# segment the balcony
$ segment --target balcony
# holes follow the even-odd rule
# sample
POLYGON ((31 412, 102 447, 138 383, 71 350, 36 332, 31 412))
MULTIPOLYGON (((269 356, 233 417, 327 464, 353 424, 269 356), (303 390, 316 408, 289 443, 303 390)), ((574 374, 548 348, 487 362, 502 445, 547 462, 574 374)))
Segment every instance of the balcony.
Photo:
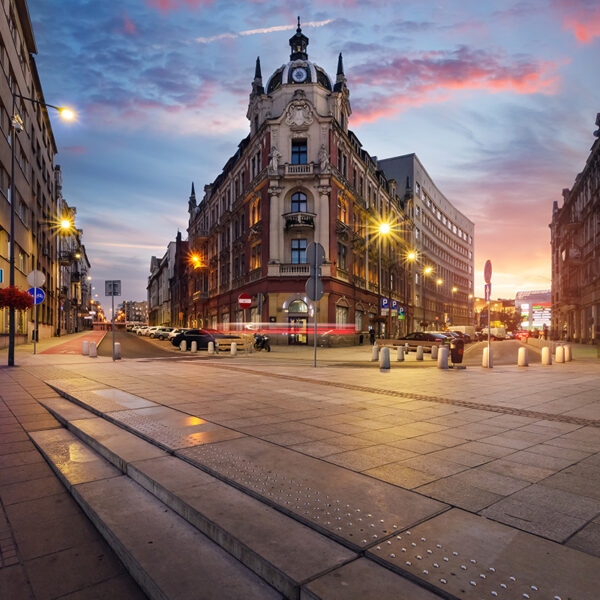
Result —
POLYGON ((73 252, 67 251, 60 251, 58 254, 58 260, 60 264, 65 266, 68 265, 72 264, 76 259, 73 252))
POLYGON ((302 228, 307 228, 314 229, 315 225, 314 221, 316 214, 312 213, 302 212, 293 212, 282 215, 285 219, 285 228, 286 230, 302 228))
POLYGON ((262 269, 260 267, 252 270, 248 273, 248 282, 252 282, 257 280, 261 278, 262 269))
POLYGON ((336 278, 343 281, 347 282, 351 282, 352 278, 349 272, 344 269, 338 267, 336 270, 336 278))
POLYGON ((313 163, 308 163, 306 164, 285 164, 285 175, 313 175, 313 163))
POLYGON ((194 302, 199 301, 203 301, 208 300, 209 296, 209 292, 205 290, 201 290, 203 291, 197 291, 193 293, 193 300, 194 302))

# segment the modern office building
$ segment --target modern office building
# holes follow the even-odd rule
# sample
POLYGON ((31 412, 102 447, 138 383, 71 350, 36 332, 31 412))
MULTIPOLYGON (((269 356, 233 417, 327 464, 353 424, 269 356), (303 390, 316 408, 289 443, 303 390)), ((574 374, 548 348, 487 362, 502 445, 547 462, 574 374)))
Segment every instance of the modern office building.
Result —
POLYGON ((437 187, 419 159, 414 153, 377 161, 387 176, 397 181, 397 190, 400 195, 412 201, 414 213, 414 245, 416 256, 412 304, 414 305, 413 330, 438 329, 441 324, 454 325, 473 325, 474 263, 474 224, 454 206, 437 187))
MULTIPOLYGON (((196 262, 191 270, 187 318, 190 326, 228 327, 235 322, 250 321, 290 326, 292 333, 279 341, 309 343, 312 334, 313 306, 304 289, 309 270, 305 255, 310 242, 318 242, 325 249, 325 262, 321 268, 324 294, 318 304, 317 322, 323 325, 319 330, 323 343, 351 343, 359 338, 354 334, 375 327, 384 335, 404 334, 414 321, 413 304, 415 297, 413 265, 408 257, 413 250, 412 224, 414 215, 413 198, 398 190, 396 181, 382 170, 349 127, 351 108, 341 54, 338 59, 335 79, 308 58, 308 40, 299 27, 290 40, 290 60, 275 70, 264 84, 258 58, 247 113, 251 130, 215 180, 204 188, 204 195, 199 200, 193 191, 189 200, 189 252, 196 262), (241 292, 251 296, 251 306, 244 312, 237 303, 241 292), (389 233, 381 234, 380 224, 389 225, 389 233)), ((460 289, 468 289, 467 276, 460 289)))
POLYGON ((558 338, 581 342, 600 342, 600 140, 600 112, 596 117, 596 124, 599 128, 594 133, 595 139, 583 170, 577 175, 571 189, 564 189, 562 207, 554 202, 550 227, 551 233, 552 263, 552 335, 558 338))

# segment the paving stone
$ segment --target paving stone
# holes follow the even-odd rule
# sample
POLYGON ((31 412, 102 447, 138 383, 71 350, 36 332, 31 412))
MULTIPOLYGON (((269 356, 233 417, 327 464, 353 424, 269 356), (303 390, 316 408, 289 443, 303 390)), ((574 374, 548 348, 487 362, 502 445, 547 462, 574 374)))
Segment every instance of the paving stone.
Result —
MULTIPOLYGON (((27 440, 28 441, 24 441, 5 443, 0 443, 0 457, 10 454, 21 453, 29 451, 35 449, 31 442, 27 440)), ((3 440, 3 436, 0 436, 0 440, 3 440)))
POLYGON ((384 445, 377 445, 364 448, 327 456, 327 461, 356 471, 362 471, 415 456, 415 453, 384 445))
POLYGON ((354 553, 333 541, 254 498, 212 477, 189 464, 173 456, 159 459, 143 461, 129 466, 129 474, 145 488, 149 490, 179 514, 241 561, 287 597, 295 597, 302 582, 311 579, 356 557, 354 553))
POLYGON ((590 478, 578 473, 573 467, 566 469, 547 478, 543 481, 544 485, 549 487, 558 489, 573 493, 580 496, 586 496, 600 501, 600 486, 597 478, 590 478))
POLYGON ((529 482, 511 477, 504 476, 499 474, 484 470, 480 467, 477 467, 454 475, 449 478, 459 482, 463 482, 469 485, 503 496, 509 495, 529 485, 529 482))
POLYGON ((37 432, 31 434, 32 438, 48 460, 63 482, 68 487, 81 483, 120 475, 121 471, 116 468, 95 452, 72 433, 66 429, 61 429, 37 432))
POLYGON ((134 582, 129 575, 123 574, 89 586, 72 593, 61 596, 60 600, 147 600, 147 597, 134 582))
POLYGON ((4 485, 46 477, 52 475, 52 471, 45 462, 30 463, 32 464, 23 465, 2 469, 2 478, 1 483, 4 485))
POLYGON ((402 600, 436 600, 438 596, 418 586, 412 582, 368 559, 360 558, 305 585, 302 590, 301 600, 402 600))
POLYGON ((62 397, 54 397, 40 400, 40 403, 47 408, 49 412, 63 424, 69 421, 80 419, 92 418, 94 415, 84 408, 62 397))
POLYGON ((34 600, 33 593, 27 580, 25 571, 23 565, 18 564, 11 566, 5 566, 0 569, 0 598, 8 600, 34 600))
POLYGON ((478 600, 491 597, 494 590, 498 597, 513 600, 539 595, 545 598, 575 598, 579 600, 595 600, 600 583, 600 561, 596 558, 518 530, 457 509, 452 509, 398 535, 368 551, 366 555, 399 572, 406 573, 439 589, 450 597, 478 600))
POLYGON ((527 449, 528 452, 569 460, 576 462, 590 456, 591 452, 585 452, 578 450, 563 448, 549 444, 538 444, 527 449))
POLYGON ((139 460, 164 456, 165 452, 154 445, 101 418, 92 418, 69 422, 69 429, 73 431, 91 447, 119 469, 125 473, 127 463, 139 460))
POLYGON ((53 475, 26 481, 17 482, 0 487, 0 497, 4 505, 8 505, 39 498, 60 493, 64 493, 64 488, 58 479, 53 475))
POLYGON ((526 450, 513 453, 506 457, 507 461, 518 463, 551 470, 555 472, 561 470, 577 461, 545 455, 526 450))
POLYGON ((472 512, 476 512, 500 500, 502 496, 493 493, 487 490, 475 487, 464 482, 460 482, 453 478, 444 478, 420 487, 416 488, 416 491, 430 497, 472 512))
POLYGON ((173 512, 153 496, 127 477, 114 478, 73 486, 74 493, 102 534, 110 539, 114 550, 149 596, 173 599, 200 598, 238 598, 264 600, 279 598, 278 594, 257 576, 173 512))
POLYGON ((342 468, 254 438, 242 438, 221 443, 179 450, 178 455, 223 479, 231 481, 281 509, 355 547, 363 548, 403 527, 444 510, 446 505, 342 468))
POLYGON ((566 545, 575 549, 600 558, 600 524, 591 522, 585 526, 566 542, 566 545))
POLYGON ((438 459, 442 459, 451 463, 463 465, 471 467, 477 466, 483 464, 492 460, 492 457, 487 456, 475 453, 465 449, 461 446, 457 446, 437 451, 429 454, 427 458, 438 459))
POLYGON ((16 453, 7 454, 0 456, 0 469, 5 469, 3 468, 18 466, 42 462, 43 460, 39 453, 34 447, 32 450, 16 453))
POLYGON ((498 474, 533 483, 544 479, 555 473, 556 469, 551 469, 538 467, 511 461, 507 459, 499 459, 491 461, 481 466, 480 469, 490 471, 498 474))

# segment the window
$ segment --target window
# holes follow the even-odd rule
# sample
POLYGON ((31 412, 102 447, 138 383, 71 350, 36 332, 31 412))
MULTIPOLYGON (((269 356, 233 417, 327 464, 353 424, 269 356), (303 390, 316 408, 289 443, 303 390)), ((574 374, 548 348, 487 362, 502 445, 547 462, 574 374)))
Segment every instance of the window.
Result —
POLYGON ((348 213, 347 202, 340 196, 338 196, 337 207, 337 219, 344 223, 348 223, 348 213))
POLYGON ((292 164, 307 164, 307 144, 306 140, 292 140, 292 164))
POLYGON ((259 243, 253 246, 251 250, 251 260, 250 269, 252 270, 257 269, 261 267, 261 244, 259 243))
POLYGON ((336 324, 341 325, 347 324, 348 320, 348 315, 349 311, 348 307, 342 306, 336 306, 336 324))
POLYGON ((344 270, 346 269, 346 262, 347 250, 346 246, 340 243, 338 243, 338 252, 337 267, 344 270))
POLYGON ((306 251, 307 239, 292 239, 291 242, 291 260, 292 264, 301 264, 306 262, 306 251))
POLYGON ((256 198, 250 205, 250 224, 251 226, 258 222, 261 218, 260 213, 260 198, 256 198))
POLYGON ((298 193, 293 194, 291 200, 291 212, 307 212, 307 198, 305 194, 300 192, 296 192, 298 193))

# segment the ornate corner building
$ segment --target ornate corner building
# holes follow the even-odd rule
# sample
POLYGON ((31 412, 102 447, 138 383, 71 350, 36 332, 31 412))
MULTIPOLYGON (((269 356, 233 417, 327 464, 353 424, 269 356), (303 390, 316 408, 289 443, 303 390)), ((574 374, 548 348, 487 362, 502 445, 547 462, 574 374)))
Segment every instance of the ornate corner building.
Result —
POLYGON ((577 176, 572 188, 563 190, 563 205, 559 208, 557 200, 553 205, 551 228, 552 266, 552 335, 561 339, 583 342, 598 342, 600 338, 600 138, 600 112, 595 119, 598 130, 594 132, 595 140, 583 170, 577 176))
MULTIPOLYGON (((303 291, 309 272, 305 250, 312 241, 324 246, 326 258, 322 271, 325 296, 318 303, 317 321, 349 334, 338 338, 353 342, 353 336, 374 326, 388 337, 424 328, 422 301, 427 289, 417 277, 420 263, 415 258, 415 217, 415 199, 406 187, 399 192, 397 182, 365 151, 356 135, 348 129, 351 107, 341 53, 338 62, 335 80, 307 57, 308 40, 299 27, 290 40, 290 60, 275 71, 264 84, 258 58, 247 113, 251 130, 213 183, 205 186, 203 198, 198 202, 193 185, 189 201, 188 244, 191 259, 187 271, 187 303, 172 308, 191 327, 227 328, 230 323, 247 321, 280 324, 300 332, 287 337, 290 342, 307 343, 307 323, 313 320, 313 306, 303 291), (237 304, 240 293, 249 294, 253 302, 244 313, 237 304), (380 224, 390 225, 388 235, 380 234, 380 224)), ((472 290, 472 277, 461 271, 460 287, 466 298, 454 295, 456 321, 467 318, 466 292, 472 290)), ((465 227, 465 246, 472 243, 472 228, 465 227)), ((460 285, 451 273, 444 277, 448 285, 460 285)), ((439 304, 438 318, 443 318, 443 303, 439 304)), ((434 321, 432 308, 429 323, 434 321)))

